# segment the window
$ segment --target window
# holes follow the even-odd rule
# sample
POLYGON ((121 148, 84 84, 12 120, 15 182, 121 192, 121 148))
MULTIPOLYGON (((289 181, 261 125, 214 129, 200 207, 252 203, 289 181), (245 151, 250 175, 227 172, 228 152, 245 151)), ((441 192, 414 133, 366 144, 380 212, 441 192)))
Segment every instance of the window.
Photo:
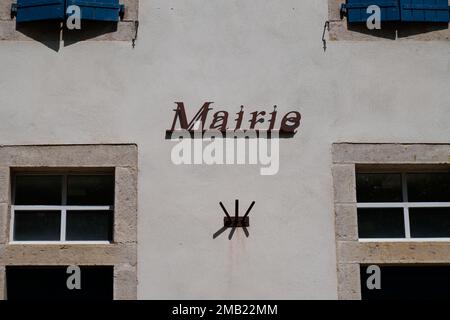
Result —
POLYGON ((19 173, 13 177, 13 204, 11 208, 11 243, 26 242, 71 242, 96 242, 107 243, 112 242, 114 193, 114 177, 113 173, 85 174, 41 174, 19 173))
POLYGON ((381 11, 381 21, 423 22, 444 23, 448 23, 450 19, 448 0, 369 0, 365 1, 357 0, 346 0, 346 3, 341 6, 341 15, 347 15, 348 23, 365 23, 373 13, 370 10, 368 14, 368 8, 373 5, 375 5, 379 7, 381 11))
POLYGON ((396 240, 439 240, 450 241, 450 172, 399 172, 375 173, 371 172, 365 173, 361 172, 356 174, 358 229, 359 239, 396 240))
POLYGON ((12 16, 16 16, 16 22, 27 22, 47 20, 54 20, 63 21, 66 17, 67 9, 71 6, 75 5, 79 7, 81 12, 81 19, 86 20, 118 22, 120 17, 122 17, 124 13, 124 5, 120 5, 118 0, 97 0, 93 1, 77 0, 17 0, 17 3, 12 4, 11 12, 12 16))
POLYGON ((334 185, 334 193, 338 291, 338 299, 449 298, 450 255, 448 254, 450 246, 449 226, 450 206, 450 144, 356 143, 334 143, 332 147, 332 170, 334 185), (372 267, 367 274, 368 265, 379 265, 381 273, 372 267), (381 290, 375 289, 370 284, 381 284, 381 290))

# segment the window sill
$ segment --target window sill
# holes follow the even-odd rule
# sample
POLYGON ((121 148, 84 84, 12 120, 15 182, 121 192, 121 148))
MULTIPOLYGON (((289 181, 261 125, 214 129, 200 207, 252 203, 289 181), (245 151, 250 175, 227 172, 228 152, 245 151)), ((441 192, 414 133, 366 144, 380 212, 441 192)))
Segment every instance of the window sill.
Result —
POLYGON ((113 244, 113 242, 105 241, 63 241, 65 242, 57 241, 12 241, 8 243, 10 244, 8 245, 56 245, 54 246, 63 245, 108 245, 113 244))

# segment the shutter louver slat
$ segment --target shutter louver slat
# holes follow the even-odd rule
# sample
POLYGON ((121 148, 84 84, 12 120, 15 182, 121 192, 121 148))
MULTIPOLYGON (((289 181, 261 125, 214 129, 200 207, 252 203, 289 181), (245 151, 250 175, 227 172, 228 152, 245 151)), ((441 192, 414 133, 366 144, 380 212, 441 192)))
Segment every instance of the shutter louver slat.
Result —
POLYGON ((345 6, 347 13, 347 19, 349 23, 353 23, 366 22, 371 14, 367 14, 367 8, 372 5, 376 5, 380 7, 381 11, 381 21, 400 21, 400 6, 398 0, 347 0, 345 6))
POLYGON ((449 22, 450 20, 449 6, 447 0, 400 0, 401 8, 401 15, 402 21, 413 22, 449 22))
POLYGON ((21 22, 26 22, 46 20, 63 20, 65 16, 65 0, 17 0, 16 11, 17 9, 17 14, 16 21, 20 23, 21 22))
POLYGON ((76 5, 80 7, 81 11, 81 20, 107 21, 115 22, 119 21, 119 17, 121 9, 121 5, 119 4, 119 0, 67 0, 67 6, 76 5))

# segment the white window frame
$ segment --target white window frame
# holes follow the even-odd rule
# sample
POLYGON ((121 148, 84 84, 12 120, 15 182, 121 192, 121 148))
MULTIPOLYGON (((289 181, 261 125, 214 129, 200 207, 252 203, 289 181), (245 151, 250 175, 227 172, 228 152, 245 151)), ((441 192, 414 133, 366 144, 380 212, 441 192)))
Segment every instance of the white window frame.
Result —
POLYGON ((57 244, 59 245, 64 244, 79 245, 88 244, 92 245, 105 244, 111 244, 113 241, 84 240, 80 241, 70 241, 66 240, 66 231, 67 211, 80 211, 84 212, 95 211, 105 211, 105 214, 110 214, 111 210, 114 215, 114 206, 107 205, 103 206, 90 206, 66 205, 67 199, 67 177, 75 175, 105 175, 105 173, 80 172, 74 173, 63 173, 55 172, 41 173, 26 172, 22 173, 19 173, 14 176, 14 184, 12 188, 12 195, 13 203, 15 200, 15 182, 16 176, 21 174, 46 176, 53 175, 62 176, 62 205, 11 205, 10 212, 10 235, 9 244, 16 245, 30 244, 45 245, 57 244), (18 241, 14 240, 14 233, 15 211, 58 211, 61 213, 60 234, 60 240, 50 241, 51 240, 41 241, 18 241))
POLYGON ((417 238, 411 237, 409 210, 411 208, 450 208, 450 202, 408 202, 407 181, 407 174, 420 173, 445 173, 440 171, 433 172, 399 171, 394 172, 356 172, 362 174, 366 173, 395 174, 401 174, 403 202, 377 202, 373 203, 367 202, 357 202, 357 208, 403 208, 404 223, 405 231, 405 238, 358 238, 358 241, 363 242, 450 242, 450 237, 432 238, 417 238))

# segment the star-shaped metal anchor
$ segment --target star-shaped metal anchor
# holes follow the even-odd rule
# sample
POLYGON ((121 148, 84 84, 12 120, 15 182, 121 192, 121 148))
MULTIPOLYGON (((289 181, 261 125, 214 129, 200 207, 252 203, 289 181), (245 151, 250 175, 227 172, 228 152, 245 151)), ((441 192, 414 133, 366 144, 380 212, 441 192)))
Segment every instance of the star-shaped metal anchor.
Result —
POLYGON ((248 216, 250 212, 255 204, 255 201, 252 202, 250 206, 242 217, 239 216, 239 200, 235 199, 235 214, 232 218, 224 206, 222 202, 219 203, 226 216, 224 218, 224 226, 220 229, 213 235, 213 239, 214 239, 221 235, 227 228, 232 228, 228 237, 230 241, 231 240, 237 228, 242 228, 246 236, 249 237, 249 232, 247 228, 249 227, 249 218, 248 216))

